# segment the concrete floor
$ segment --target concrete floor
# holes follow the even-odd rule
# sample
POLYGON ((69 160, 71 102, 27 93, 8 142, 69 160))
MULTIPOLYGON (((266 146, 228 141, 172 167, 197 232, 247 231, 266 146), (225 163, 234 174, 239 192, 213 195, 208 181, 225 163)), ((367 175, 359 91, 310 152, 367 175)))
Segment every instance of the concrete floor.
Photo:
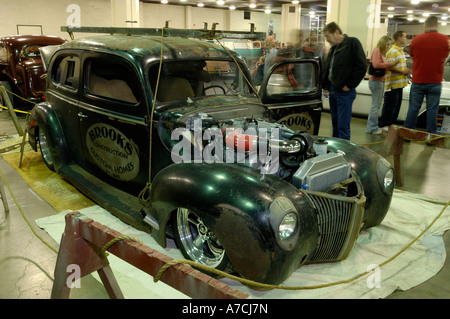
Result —
MULTIPOLYGON (((53 274, 57 256, 55 252, 44 245, 31 231, 5 187, 10 212, 6 217, 0 202, 0 299, 45 299, 50 298, 53 281, 53 274)), ((401 189, 447 201, 450 199, 450 192, 447 185, 450 178, 450 150, 412 142, 404 145, 404 153, 401 158, 404 171, 404 185, 401 189)), ((54 247, 58 247, 56 243, 48 234, 37 227, 33 221, 39 218, 57 213, 48 203, 33 192, 17 172, 0 156, 0 168, 26 217, 39 235, 54 247)), ((447 254, 447 260, 442 270, 435 276, 422 284, 407 291, 397 291, 387 297, 394 299, 411 299, 422 298, 445 299, 450 298, 450 264, 448 255, 450 246, 450 235, 448 231, 444 236, 447 254)), ((72 289, 70 298, 108 298, 102 285, 90 276, 81 279, 81 289, 72 289)), ((380 136, 365 134, 366 119, 352 118, 352 142, 365 145, 382 141, 385 135, 380 136)), ((12 135, 17 133, 8 112, 3 110, 0 114, 0 135, 12 135)), ((330 117, 328 113, 323 113, 319 135, 329 136, 331 132, 330 117)), ((381 143, 367 146, 386 157, 386 150, 381 143)), ((20 121, 25 128, 25 116, 19 115, 20 121)), ((392 157, 386 158, 392 162, 392 157)))

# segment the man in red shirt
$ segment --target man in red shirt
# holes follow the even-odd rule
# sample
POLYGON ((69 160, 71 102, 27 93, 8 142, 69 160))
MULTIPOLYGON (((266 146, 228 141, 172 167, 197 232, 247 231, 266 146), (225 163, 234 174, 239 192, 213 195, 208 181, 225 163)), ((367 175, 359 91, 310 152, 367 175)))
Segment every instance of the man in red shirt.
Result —
POLYGON ((404 127, 413 129, 416 127, 418 114, 425 96, 426 96, 426 105, 427 111, 426 130, 430 133, 436 133, 437 129, 436 120, 441 94, 444 69, 444 63, 449 53, 450 45, 450 41, 447 36, 437 32, 438 19, 434 16, 430 16, 425 22, 425 33, 419 35, 414 38, 411 44, 410 53, 413 59, 412 78, 412 84, 410 92, 409 107, 404 127))

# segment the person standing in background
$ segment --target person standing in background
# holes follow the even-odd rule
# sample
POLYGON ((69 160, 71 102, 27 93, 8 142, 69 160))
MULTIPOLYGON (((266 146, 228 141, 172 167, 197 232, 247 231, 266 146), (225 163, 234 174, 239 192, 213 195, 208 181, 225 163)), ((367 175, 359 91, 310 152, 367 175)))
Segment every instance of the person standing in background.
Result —
POLYGON ((411 43, 410 54, 413 58, 412 83, 409 101, 409 107, 404 127, 414 129, 417 123, 418 114, 425 96, 426 96, 426 108, 427 112, 426 127, 426 132, 435 134, 437 131, 437 114, 441 95, 445 61, 449 53, 450 41, 447 36, 437 32, 438 24, 438 19, 434 16, 429 16, 425 22, 425 32, 415 37, 411 43))
POLYGON ((408 81, 407 77, 410 71, 407 67, 405 54, 404 53, 403 48, 406 44, 406 33, 403 31, 398 31, 393 34, 394 41, 393 45, 386 55, 387 62, 394 62, 397 64, 386 72, 384 102, 381 116, 379 124, 383 131, 388 132, 388 127, 397 120, 402 102, 403 88, 408 85, 408 81))
POLYGON ((330 108, 333 130, 333 137, 349 140, 351 135, 350 125, 352 114, 352 106, 353 102, 356 97, 356 88, 360 83, 364 77, 367 68, 366 61, 366 56, 360 42, 357 38, 350 37, 343 33, 339 27, 334 21, 325 26, 323 30, 325 38, 332 46, 325 62, 322 77, 322 85, 324 95, 329 97, 330 108))
MULTIPOLYGON (((369 113, 366 130, 366 133, 378 135, 382 133, 382 131, 378 125, 378 120, 379 110, 382 104, 385 88, 385 76, 379 76, 371 75, 369 79, 369 87, 371 91, 372 95, 372 104, 371 109, 369 113)), ((378 42, 376 48, 372 51, 371 62, 374 68, 379 69, 388 69, 396 64, 396 62, 386 62, 386 58, 385 56, 392 44, 392 39, 388 36, 382 36, 378 42)))

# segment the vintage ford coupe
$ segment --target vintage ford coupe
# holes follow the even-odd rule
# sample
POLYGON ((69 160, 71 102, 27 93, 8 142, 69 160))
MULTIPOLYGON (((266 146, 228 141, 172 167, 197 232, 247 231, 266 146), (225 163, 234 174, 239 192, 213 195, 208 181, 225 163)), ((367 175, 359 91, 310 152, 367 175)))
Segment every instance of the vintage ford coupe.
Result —
POLYGON ((393 168, 387 161, 371 150, 340 139, 321 137, 287 127, 285 117, 321 108, 320 63, 313 59, 294 59, 279 62, 271 68, 273 75, 267 74, 259 92, 254 91, 248 70, 239 56, 223 47, 204 41, 184 38, 135 35, 101 35, 71 41, 58 47, 43 50, 48 69, 46 101, 35 106, 30 119, 30 142, 36 151, 40 148, 45 163, 98 203, 123 220, 150 233, 161 246, 165 247, 168 236, 172 236, 186 258, 260 282, 276 284, 281 283, 302 264, 343 260, 349 254, 361 230, 380 224, 389 209, 394 186, 393 168), (296 87, 279 78, 287 69, 297 78, 296 87))

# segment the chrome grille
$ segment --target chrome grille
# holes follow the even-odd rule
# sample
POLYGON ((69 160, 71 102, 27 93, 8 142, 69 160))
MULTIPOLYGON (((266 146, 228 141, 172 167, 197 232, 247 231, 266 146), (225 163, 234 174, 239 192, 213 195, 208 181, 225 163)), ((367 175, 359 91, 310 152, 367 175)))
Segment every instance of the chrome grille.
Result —
POLYGON ((345 259, 354 245, 358 236, 361 226, 364 209, 365 199, 364 195, 360 194, 357 196, 349 197, 333 195, 323 192, 303 191, 307 198, 316 210, 317 214, 319 231, 319 243, 308 262, 324 262, 337 261, 345 259))

